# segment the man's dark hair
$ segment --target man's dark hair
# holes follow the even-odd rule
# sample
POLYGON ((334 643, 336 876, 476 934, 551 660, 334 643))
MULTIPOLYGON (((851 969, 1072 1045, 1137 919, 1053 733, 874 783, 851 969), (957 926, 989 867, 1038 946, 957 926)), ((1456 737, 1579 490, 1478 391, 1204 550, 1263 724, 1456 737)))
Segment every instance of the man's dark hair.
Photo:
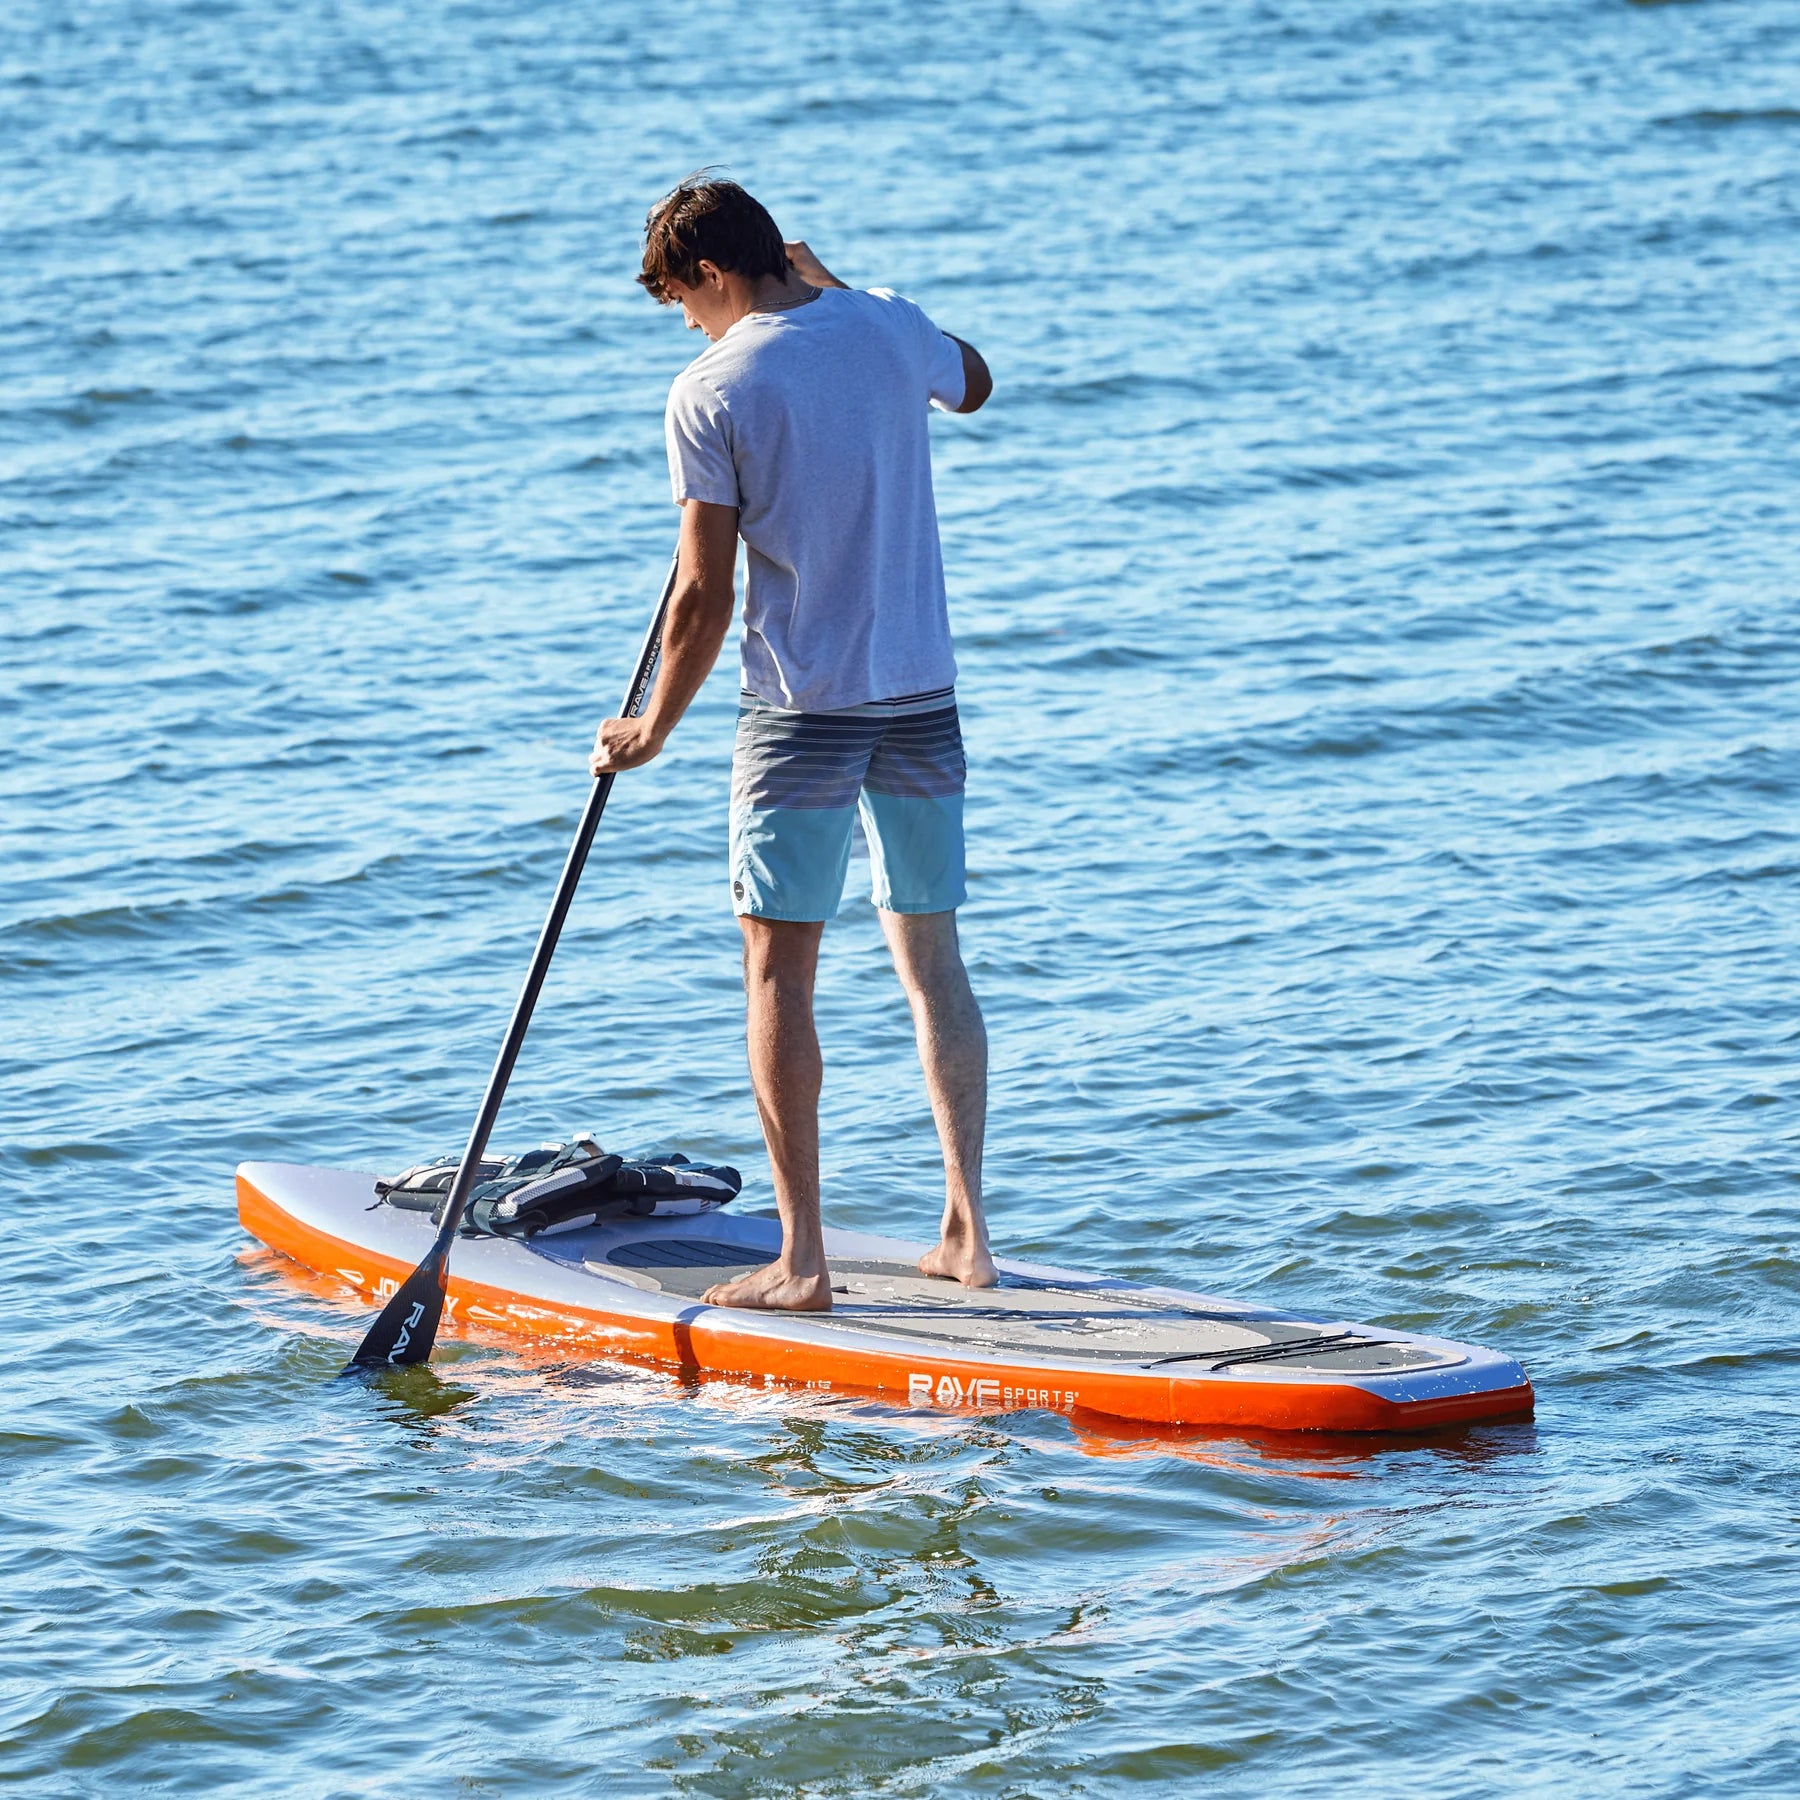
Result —
POLYGON ((789 267, 779 230, 767 210, 737 183, 713 177, 704 171, 684 180, 649 211, 646 223, 642 274, 637 278, 660 303, 669 304, 677 297, 668 288, 671 276, 689 287, 698 285, 701 260, 751 280, 784 275, 789 267))

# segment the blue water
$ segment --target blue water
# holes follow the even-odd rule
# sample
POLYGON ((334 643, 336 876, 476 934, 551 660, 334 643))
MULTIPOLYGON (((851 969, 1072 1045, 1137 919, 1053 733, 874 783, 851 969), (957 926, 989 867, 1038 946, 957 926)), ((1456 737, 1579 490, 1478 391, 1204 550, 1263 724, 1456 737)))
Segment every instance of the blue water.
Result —
MULTIPOLYGON (((1795 1445, 1800 723, 1793 509, 1800 371, 1800 15, 1784 0, 905 5, 20 1, 0 26, 0 1174, 4 1188, 0 1779, 22 1793, 299 1795, 1776 1795, 1800 1790, 1800 1492, 1795 1445), (1522 1357, 1539 1388, 1537 1420, 1412 1443, 1112 1439, 1056 1417, 937 1418, 460 1344, 395 1389, 331 1382, 368 1313, 259 1252, 235 1223, 230 1170, 245 1157, 393 1168, 462 1139, 585 792, 584 748, 621 687, 671 543, 659 409, 696 342, 630 284, 643 209, 677 175, 725 162, 851 282, 896 284, 988 353, 999 386, 988 410, 932 427, 973 767, 967 941, 994 1042, 991 1213, 1004 1249, 1486 1342, 1522 1357)), ((622 1148, 672 1140, 768 1183, 744 1072, 722 849, 734 682, 721 671, 659 763, 620 785, 500 1127, 510 1146, 590 1125, 622 1148)), ((935 1217, 935 1147, 904 1013, 866 899, 853 898, 825 946, 828 1215, 920 1236, 935 1217)))

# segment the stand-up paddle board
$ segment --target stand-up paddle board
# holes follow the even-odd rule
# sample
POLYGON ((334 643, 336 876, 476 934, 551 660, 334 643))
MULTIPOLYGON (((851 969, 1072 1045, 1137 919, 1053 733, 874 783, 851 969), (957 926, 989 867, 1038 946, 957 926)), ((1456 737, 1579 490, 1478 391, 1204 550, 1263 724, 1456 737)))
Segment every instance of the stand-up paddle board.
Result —
MULTIPOLYGON (((833 1307, 829 1313, 774 1313, 706 1306, 699 1297, 712 1285, 775 1259, 781 1242, 774 1217, 669 1208, 653 1216, 615 1218, 518 1237, 459 1237, 451 1264, 444 1325, 452 1333, 493 1330, 553 1339, 574 1354, 640 1357, 779 1387, 884 1395, 911 1406, 990 1412, 1040 1408, 1178 1425, 1396 1433, 1530 1413, 1534 1391, 1514 1358, 1463 1343, 1001 1258, 999 1287, 975 1291, 918 1274, 925 1244, 827 1228, 833 1307)), ((372 1174, 277 1163, 244 1163, 236 1177, 241 1222, 270 1248, 376 1299, 392 1295, 433 1243, 431 1216, 384 1203, 372 1174)))

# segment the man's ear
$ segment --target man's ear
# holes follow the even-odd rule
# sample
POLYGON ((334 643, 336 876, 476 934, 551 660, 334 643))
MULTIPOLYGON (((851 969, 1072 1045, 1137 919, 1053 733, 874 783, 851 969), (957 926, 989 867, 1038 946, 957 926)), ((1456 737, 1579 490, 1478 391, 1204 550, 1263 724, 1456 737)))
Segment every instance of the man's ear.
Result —
POLYGON ((718 289, 723 289, 724 273, 716 264, 706 259, 702 259, 697 263, 696 270, 699 279, 696 285, 718 289))

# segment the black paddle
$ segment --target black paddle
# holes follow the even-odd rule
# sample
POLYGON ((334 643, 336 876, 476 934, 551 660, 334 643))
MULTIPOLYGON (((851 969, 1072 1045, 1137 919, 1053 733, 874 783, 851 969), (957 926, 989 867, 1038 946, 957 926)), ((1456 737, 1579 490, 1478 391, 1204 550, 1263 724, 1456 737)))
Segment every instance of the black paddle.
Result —
MULTIPOLYGON (((481 1104, 431 1250, 388 1302, 344 1372, 419 1363, 429 1359, 443 1312, 448 1276, 448 1258, 477 1172, 615 778, 610 772, 595 780, 481 1104)), ((659 652, 665 614, 676 582, 677 563, 672 565, 619 716, 635 716, 647 698, 659 652)))

